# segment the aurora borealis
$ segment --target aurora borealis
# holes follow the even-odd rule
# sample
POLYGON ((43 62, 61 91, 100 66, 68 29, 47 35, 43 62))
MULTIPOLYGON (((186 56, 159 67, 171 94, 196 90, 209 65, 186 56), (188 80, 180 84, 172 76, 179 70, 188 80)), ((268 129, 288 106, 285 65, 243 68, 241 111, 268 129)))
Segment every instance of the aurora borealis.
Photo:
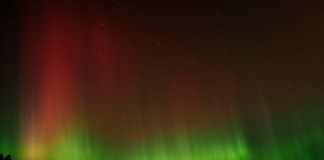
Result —
POLYGON ((2 27, 2 34, 0 98, 0 153, 11 156, 15 160, 227 160, 317 160, 324 159, 324 83, 323 11, 320 2, 280 1, 261 1, 237 2, 228 0, 208 2, 180 1, 114 1, 96 0, 90 1, 62 0, 19 1, 4 2, 1 9, 2 27))

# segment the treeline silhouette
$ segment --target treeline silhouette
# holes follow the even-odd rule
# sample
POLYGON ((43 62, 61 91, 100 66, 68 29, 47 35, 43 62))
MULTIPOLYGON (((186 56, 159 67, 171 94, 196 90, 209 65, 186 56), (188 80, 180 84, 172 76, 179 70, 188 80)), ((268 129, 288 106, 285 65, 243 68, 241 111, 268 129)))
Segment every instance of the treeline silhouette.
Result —
POLYGON ((11 160, 11 156, 9 155, 4 158, 3 159, 3 154, 0 154, 0 160, 11 160))

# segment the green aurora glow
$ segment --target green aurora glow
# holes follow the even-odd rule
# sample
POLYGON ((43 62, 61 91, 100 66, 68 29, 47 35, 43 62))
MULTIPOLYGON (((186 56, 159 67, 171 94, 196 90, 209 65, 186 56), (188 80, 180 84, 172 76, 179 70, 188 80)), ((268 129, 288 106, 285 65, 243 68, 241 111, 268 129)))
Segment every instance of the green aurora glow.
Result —
MULTIPOLYGON (((255 128, 262 127, 262 123, 251 124, 251 123, 237 125, 234 127, 217 127, 204 131, 197 131, 190 133, 184 133, 172 135, 156 137, 127 145, 119 145, 109 142, 102 141, 95 136, 86 133, 85 131, 77 130, 72 131, 58 139, 55 144, 47 149, 49 151, 47 154, 49 160, 68 160, 72 159, 85 160, 91 159, 132 160, 227 160, 315 160, 323 158, 323 153, 321 149, 324 147, 324 133, 323 126, 318 122, 323 122, 323 118, 319 112, 313 112, 323 108, 319 107, 309 108, 303 109, 277 117, 272 122, 273 125, 272 136, 265 134, 254 133, 250 135, 245 134, 256 131, 255 128), (288 123, 294 119, 300 119, 295 125, 288 123), (289 133, 285 132, 290 129, 289 133), (249 129, 253 131, 246 131, 249 129)), ((19 144, 14 136, 10 137, 2 137, 0 150, 5 154, 11 153, 15 159, 19 159, 21 154, 19 144), (16 140, 16 144, 10 143, 16 140)))

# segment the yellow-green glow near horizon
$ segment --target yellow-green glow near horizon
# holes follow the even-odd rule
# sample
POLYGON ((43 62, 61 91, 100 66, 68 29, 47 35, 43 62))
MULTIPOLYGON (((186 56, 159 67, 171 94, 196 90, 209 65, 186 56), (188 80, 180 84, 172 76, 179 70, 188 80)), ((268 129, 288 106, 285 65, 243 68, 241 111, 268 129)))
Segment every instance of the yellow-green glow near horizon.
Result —
MULTIPOLYGON (((269 142, 259 144, 255 144, 255 137, 248 138, 244 136, 244 132, 234 124, 235 127, 216 127, 203 131, 197 131, 189 133, 184 133, 165 136, 155 137, 126 145, 119 145, 109 142, 102 141, 96 136, 88 134, 84 131, 80 130, 72 130, 66 134, 57 139, 56 143, 52 146, 48 148, 48 152, 47 159, 54 160, 76 159, 83 160, 91 159, 132 160, 220 160, 279 160, 283 159, 306 160, 316 160, 323 155, 320 148, 324 146, 324 134, 323 129, 320 125, 312 124, 307 127, 308 129, 301 132, 296 128, 293 129, 294 135, 280 137, 269 142)), ((286 121, 293 116, 313 110, 311 109, 306 109, 297 111, 297 112, 279 117, 280 121, 284 120, 286 121)), ((305 125, 312 122, 311 118, 319 120, 315 117, 308 117, 309 121, 305 120, 301 125, 305 125)), ((265 141, 267 139, 267 135, 261 135, 265 141)))
MULTIPOLYGON (((258 137, 247 136, 246 127, 239 127, 238 123, 235 127, 218 126, 205 130, 167 135, 148 138, 143 140, 124 145, 118 144, 104 140, 97 136, 89 133, 85 130, 74 128, 57 137, 51 144, 41 143, 33 145, 29 150, 21 150, 19 143, 9 145, 10 136, 7 142, 2 140, 0 148, 4 154, 11 153, 15 159, 21 159, 22 155, 28 155, 28 159, 37 159, 60 160, 69 160, 73 159, 82 160, 94 159, 103 160, 109 159, 110 160, 216 160, 279 160, 285 159, 302 160, 317 160, 324 156, 321 148, 324 148, 324 136, 323 127, 319 124, 313 122, 320 121, 319 113, 313 113, 314 117, 304 116, 317 107, 310 107, 308 108, 277 117, 278 123, 282 123, 288 121, 289 117, 298 117, 298 115, 305 115, 299 118, 306 118, 299 125, 304 126, 306 130, 300 130, 298 125, 290 130, 294 134, 286 135, 280 131, 276 131, 277 137, 268 142, 269 136, 258 133, 253 133, 261 139, 266 141, 260 143, 254 140, 258 137), (39 149, 36 145, 43 147, 39 149), (6 145, 12 147, 5 148, 6 145), (34 151, 30 153, 25 153, 29 151, 34 151)), ((278 124, 274 120, 274 128, 276 128, 278 124)), ((257 128, 261 124, 254 124, 257 128)))

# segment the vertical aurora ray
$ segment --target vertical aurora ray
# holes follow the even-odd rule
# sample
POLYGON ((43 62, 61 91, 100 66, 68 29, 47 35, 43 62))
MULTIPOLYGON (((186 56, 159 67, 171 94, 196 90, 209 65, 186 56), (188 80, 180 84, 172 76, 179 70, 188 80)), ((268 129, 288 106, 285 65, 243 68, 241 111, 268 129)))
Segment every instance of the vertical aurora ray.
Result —
MULTIPOLYGON (((314 13, 291 15, 279 10, 277 14, 284 14, 284 20, 272 12, 267 17, 262 14, 268 10, 252 10, 241 4, 220 2, 211 6, 175 3, 175 7, 160 3, 154 4, 141 2, 137 5, 114 1, 105 2, 100 0, 88 1, 51 0, 28 3, 24 17, 19 65, 11 70, 20 74, 18 79, 6 78, 1 85, 1 97, 0 128, 10 124, 7 130, 1 129, 0 138, 0 153, 12 154, 13 159, 22 160, 207 160, 312 160, 323 159, 324 137, 323 99, 324 93, 322 56, 315 51, 322 50, 317 43, 306 42, 302 37, 314 32, 307 30, 308 24, 319 23, 314 13), (288 20, 286 29, 280 25, 282 21, 288 20), (17 92, 9 87, 17 85, 17 92), (298 33, 290 29, 296 26, 298 33), (261 24, 270 25, 269 29, 261 24), (259 13, 256 18, 252 15, 259 13)), ((10 66, 9 62, 0 67, 6 71, 6 67, 10 66)), ((8 72, 3 75, 16 75, 8 72)))
POLYGON ((28 60, 23 68, 24 75, 27 75, 25 84, 29 84, 30 88, 24 89, 24 99, 30 100, 30 102, 26 101, 21 102, 25 105, 24 115, 26 123, 23 126, 23 141, 24 159, 37 160, 46 159, 50 147, 54 144, 56 140, 67 128, 71 128, 73 117, 72 110, 76 104, 77 92, 77 81, 74 79, 77 78, 77 63, 76 53, 79 52, 78 46, 81 44, 78 38, 79 31, 77 25, 78 23, 72 13, 58 3, 51 2, 44 7, 44 11, 38 10, 31 10, 27 24, 29 23, 30 28, 27 28, 27 33, 33 33, 26 36, 27 45, 24 56, 29 57, 29 62, 28 60), (30 69, 31 66, 35 68, 30 69))

